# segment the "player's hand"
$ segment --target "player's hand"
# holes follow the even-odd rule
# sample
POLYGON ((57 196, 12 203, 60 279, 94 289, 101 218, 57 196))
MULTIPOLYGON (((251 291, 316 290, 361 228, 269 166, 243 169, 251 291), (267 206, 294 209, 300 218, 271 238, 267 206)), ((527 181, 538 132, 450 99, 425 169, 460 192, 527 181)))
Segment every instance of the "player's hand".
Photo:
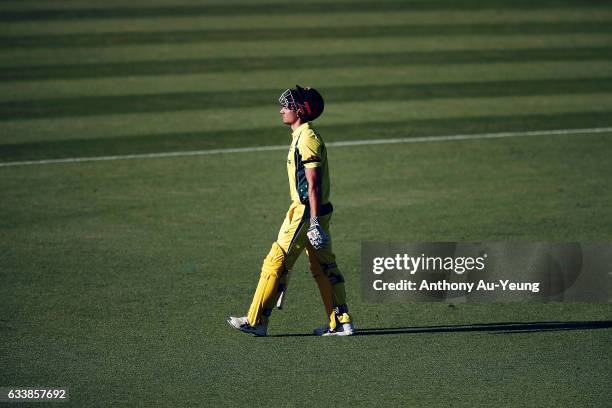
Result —
POLYGON ((329 237, 321 227, 319 223, 318 217, 312 217, 310 222, 310 226, 307 232, 307 236, 312 246, 317 250, 324 248, 327 244, 329 240, 329 237))

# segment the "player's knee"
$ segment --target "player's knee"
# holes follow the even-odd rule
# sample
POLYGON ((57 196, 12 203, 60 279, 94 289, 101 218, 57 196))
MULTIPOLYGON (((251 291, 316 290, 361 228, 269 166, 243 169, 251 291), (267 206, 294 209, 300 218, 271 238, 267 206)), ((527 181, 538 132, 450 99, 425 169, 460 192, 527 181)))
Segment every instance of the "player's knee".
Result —
POLYGON ((343 275, 340 273, 336 273, 338 274, 331 274, 327 275, 327 277, 330 282, 332 286, 334 286, 338 284, 346 282, 344 280, 344 279, 343 275))
POLYGON ((281 246, 276 242, 274 242, 267 256, 266 257, 266 261, 269 262, 277 264, 284 262, 285 257, 285 253, 281 246))
POLYGON ((326 277, 329 279, 332 284, 340 283, 344 282, 343 276, 335 262, 330 262, 332 263, 321 264, 321 268, 326 277))
POLYGON ((280 277, 285 269, 284 263, 285 259, 285 253, 278 243, 274 242, 269 252, 264 261, 262 268, 262 274, 269 276, 272 276, 276 278, 280 277))

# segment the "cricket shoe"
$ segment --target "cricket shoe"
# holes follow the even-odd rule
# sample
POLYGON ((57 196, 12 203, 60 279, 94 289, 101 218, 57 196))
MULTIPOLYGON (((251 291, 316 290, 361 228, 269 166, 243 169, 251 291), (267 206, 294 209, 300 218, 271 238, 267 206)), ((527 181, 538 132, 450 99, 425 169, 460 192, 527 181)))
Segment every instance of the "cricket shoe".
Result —
POLYGON ((233 328, 238 330, 242 332, 252 334, 256 336, 267 336, 267 326, 262 324, 258 324, 254 326, 249 325, 247 316, 241 317, 237 317, 231 316, 226 320, 233 328))
POLYGON ((355 333, 355 329, 350 317, 346 312, 337 318, 336 328, 332 329, 328 326, 321 327, 314 330, 313 333, 317 336, 350 336, 355 333))

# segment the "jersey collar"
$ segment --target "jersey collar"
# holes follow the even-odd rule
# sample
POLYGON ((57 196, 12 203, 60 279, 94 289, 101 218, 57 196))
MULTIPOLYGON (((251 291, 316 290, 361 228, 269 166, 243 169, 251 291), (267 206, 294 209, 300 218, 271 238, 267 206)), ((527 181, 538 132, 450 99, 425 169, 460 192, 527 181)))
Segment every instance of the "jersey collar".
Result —
POLYGON ((308 122, 302 124, 292 132, 292 137, 294 138, 298 136, 301 132, 309 128, 310 127, 310 123, 308 122))

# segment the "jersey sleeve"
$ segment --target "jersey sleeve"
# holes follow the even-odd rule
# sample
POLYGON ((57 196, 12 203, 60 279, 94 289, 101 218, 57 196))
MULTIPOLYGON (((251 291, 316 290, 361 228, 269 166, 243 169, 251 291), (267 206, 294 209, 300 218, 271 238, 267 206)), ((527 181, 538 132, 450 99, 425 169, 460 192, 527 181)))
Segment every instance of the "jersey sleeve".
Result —
POLYGON ((321 141, 314 132, 308 132, 305 136, 300 138, 298 145, 299 150, 302 162, 305 168, 311 168, 320 167, 322 164, 322 145, 321 141))

